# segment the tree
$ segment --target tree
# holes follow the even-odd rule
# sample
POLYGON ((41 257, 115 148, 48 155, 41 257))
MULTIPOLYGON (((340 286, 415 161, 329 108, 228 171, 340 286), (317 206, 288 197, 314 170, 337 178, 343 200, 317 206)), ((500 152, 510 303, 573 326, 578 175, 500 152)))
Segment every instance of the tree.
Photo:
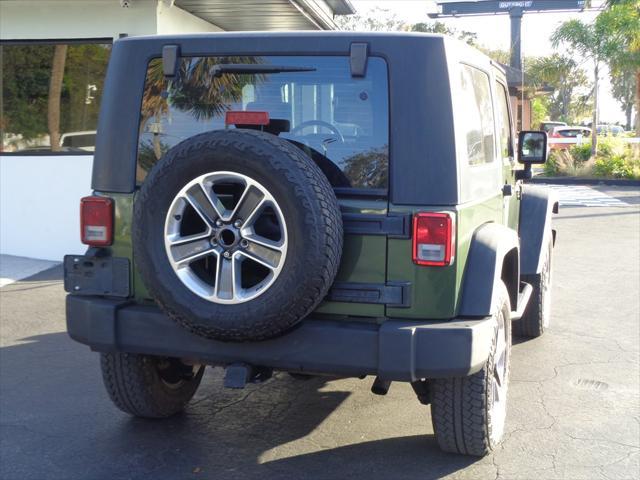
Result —
POLYGON ((65 44, 59 44, 55 46, 51 70, 48 99, 48 126, 50 138, 51 151, 61 151, 60 137, 61 97, 67 50, 68 46, 65 44))
POLYGON ((596 22, 588 24, 576 19, 562 23, 553 33, 551 39, 555 48, 562 44, 566 44, 576 53, 592 60, 594 68, 594 84, 593 103, 592 126, 592 154, 594 157, 597 153, 597 131, 596 127, 598 123, 598 85, 600 68, 602 63, 605 59, 605 46, 607 41, 607 37, 603 35, 602 26, 596 22))
POLYGON ((548 99, 545 97, 535 97, 531 99, 531 125, 538 126, 542 122, 549 117, 548 108, 548 99))
POLYGON ((640 0, 609 0, 607 9, 598 15, 595 23, 605 37, 604 52, 612 75, 612 83, 615 81, 613 77, 622 75, 626 72, 635 72, 636 131, 636 135, 640 136, 640 0))
MULTIPOLYGON (((148 122, 154 118, 159 124, 163 116, 168 115, 170 107, 188 113, 196 119, 208 119, 223 115, 233 103, 241 101, 243 88, 247 83, 257 84, 263 81, 263 75, 254 75, 226 74, 217 76, 212 73, 213 68, 222 61, 235 64, 254 64, 261 63, 260 57, 246 56, 242 57, 186 57, 181 60, 176 78, 169 82, 164 75, 161 59, 154 59, 149 62, 143 96, 141 112, 140 134, 148 130, 148 122)), ((154 131, 153 141, 151 146, 157 161, 166 151, 161 140, 160 132, 154 131)), ((145 151, 147 157, 149 152, 145 151)))
POLYGON ((525 71, 529 81, 537 88, 545 86, 553 88, 553 92, 548 98, 547 102, 548 114, 552 120, 559 120, 572 123, 580 116, 584 114, 585 104, 584 99, 576 94, 579 90, 588 87, 588 81, 584 72, 573 58, 555 53, 549 56, 527 59, 525 63, 525 71))
POLYGON ((475 47, 494 60, 504 65, 509 65, 510 59, 510 52, 506 50, 496 49, 491 49, 481 46, 477 46, 475 47))
POLYGON ((636 92, 636 74, 631 70, 622 70, 620 71, 611 71, 612 95, 620 104, 625 114, 625 128, 629 131, 632 127, 632 114, 635 102, 636 92))
POLYGON ((396 31, 405 29, 405 22, 401 21, 397 16, 386 9, 376 8, 365 10, 361 13, 345 16, 338 16, 335 21, 340 30, 357 31, 396 31))
POLYGON ((0 45, 2 85, 2 104, 0 125, 3 147, 15 142, 21 148, 26 147, 35 140, 42 144, 48 133, 53 148, 59 148, 59 134, 82 130, 95 130, 99 109, 99 99, 102 93, 105 73, 111 47, 106 44, 79 44, 59 45, 19 44, 15 45, 0 45))
POLYGON ((23 139, 32 139, 47 131, 47 115, 49 83, 54 46, 48 45, 0 45, 1 68, 2 82, 2 117, 0 126, 3 134, 3 143, 5 134, 21 134, 23 139))
POLYGON ((422 22, 414 24, 408 24, 399 19, 397 16, 388 10, 377 7, 349 16, 342 16, 337 18, 336 22, 340 30, 358 31, 405 31, 442 34, 455 37, 465 42, 470 45, 476 46, 477 36, 475 32, 460 30, 449 27, 442 22, 438 21, 431 23, 422 22))
POLYGON ((414 32, 433 33, 442 34, 455 37, 463 41, 472 46, 476 46, 477 37, 477 33, 469 31, 458 31, 457 29, 448 27, 443 22, 437 21, 433 23, 425 23, 423 22, 415 24, 410 27, 410 31, 414 32))

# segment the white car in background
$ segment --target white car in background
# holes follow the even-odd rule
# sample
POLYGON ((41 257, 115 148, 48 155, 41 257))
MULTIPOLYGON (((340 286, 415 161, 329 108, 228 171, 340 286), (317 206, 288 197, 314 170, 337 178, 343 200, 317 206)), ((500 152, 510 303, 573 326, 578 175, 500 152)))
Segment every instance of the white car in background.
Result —
POLYGON ((70 132, 62 134, 60 138, 60 144, 63 149, 76 150, 83 150, 89 152, 95 152, 96 130, 92 131, 84 131, 70 132))
POLYGON ((550 148, 555 149, 566 149, 571 147, 571 146, 588 142, 591 136, 592 131, 590 128, 581 126, 558 126, 560 127, 555 127, 548 133, 550 148))

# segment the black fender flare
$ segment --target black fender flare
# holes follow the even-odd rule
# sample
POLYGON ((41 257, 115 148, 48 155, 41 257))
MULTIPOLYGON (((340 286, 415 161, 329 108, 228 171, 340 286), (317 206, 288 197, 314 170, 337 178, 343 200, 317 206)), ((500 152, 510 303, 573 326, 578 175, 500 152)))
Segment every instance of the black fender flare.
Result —
POLYGON ((551 220, 553 213, 558 213, 558 200, 553 192, 543 187, 527 185, 523 187, 520 208, 519 234, 521 247, 520 267, 522 275, 531 275, 540 273, 542 269, 543 252, 550 239, 555 245, 555 232, 551 227, 551 220))
POLYGON ((510 273, 513 281, 511 285, 507 285, 512 305, 512 309, 516 308, 519 288, 519 264, 518 259, 520 246, 517 232, 507 227, 496 223, 488 223, 479 227, 474 233, 469 251, 462 283, 462 296, 459 311, 459 316, 471 316, 475 317, 492 315, 497 304, 496 299, 497 290, 495 287, 502 278, 503 270, 506 258, 512 258, 508 265, 512 269, 510 273))

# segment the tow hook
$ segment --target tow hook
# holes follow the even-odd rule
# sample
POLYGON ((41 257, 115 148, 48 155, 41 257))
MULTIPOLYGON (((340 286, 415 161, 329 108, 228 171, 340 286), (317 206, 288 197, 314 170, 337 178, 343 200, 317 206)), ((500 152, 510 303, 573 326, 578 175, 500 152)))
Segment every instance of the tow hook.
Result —
POLYGON ((244 388, 247 383, 261 383, 272 377, 273 371, 272 369, 265 367, 255 366, 242 363, 235 363, 227 366, 225 370, 224 385, 225 388, 240 389, 244 388))

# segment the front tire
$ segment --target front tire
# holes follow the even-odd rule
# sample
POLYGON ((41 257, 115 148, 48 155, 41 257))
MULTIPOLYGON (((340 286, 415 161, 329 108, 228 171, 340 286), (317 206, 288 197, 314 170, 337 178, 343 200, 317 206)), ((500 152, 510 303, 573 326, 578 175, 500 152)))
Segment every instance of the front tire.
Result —
POLYGON ((204 371, 204 366, 193 367, 182 363, 179 359, 124 353, 101 354, 101 368, 105 387, 113 403, 121 410, 133 416, 147 418, 163 418, 171 416, 183 410, 195 393, 201 381, 204 371))
POLYGON ((495 448, 500 442, 503 435, 506 416, 506 402, 510 367, 511 339, 510 303, 506 286, 501 282, 499 286, 498 304, 495 315, 496 327, 489 358, 482 370, 468 377, 436 379, 431 381, 431 407, 432 421, 436 439, 441 449, 446 452, 477 456, 484 456, 495 448))
POLYGON ((533 275, 523 275, 522 280, 532 285, 533 291, 531 298, 521 319, 513 322, 513 331, 516 336, 535 338, 541 336, 549 326, 551 313, 552 262, 553 248, 553 242, 549 241, 546 251, 541 273, 533 275))

